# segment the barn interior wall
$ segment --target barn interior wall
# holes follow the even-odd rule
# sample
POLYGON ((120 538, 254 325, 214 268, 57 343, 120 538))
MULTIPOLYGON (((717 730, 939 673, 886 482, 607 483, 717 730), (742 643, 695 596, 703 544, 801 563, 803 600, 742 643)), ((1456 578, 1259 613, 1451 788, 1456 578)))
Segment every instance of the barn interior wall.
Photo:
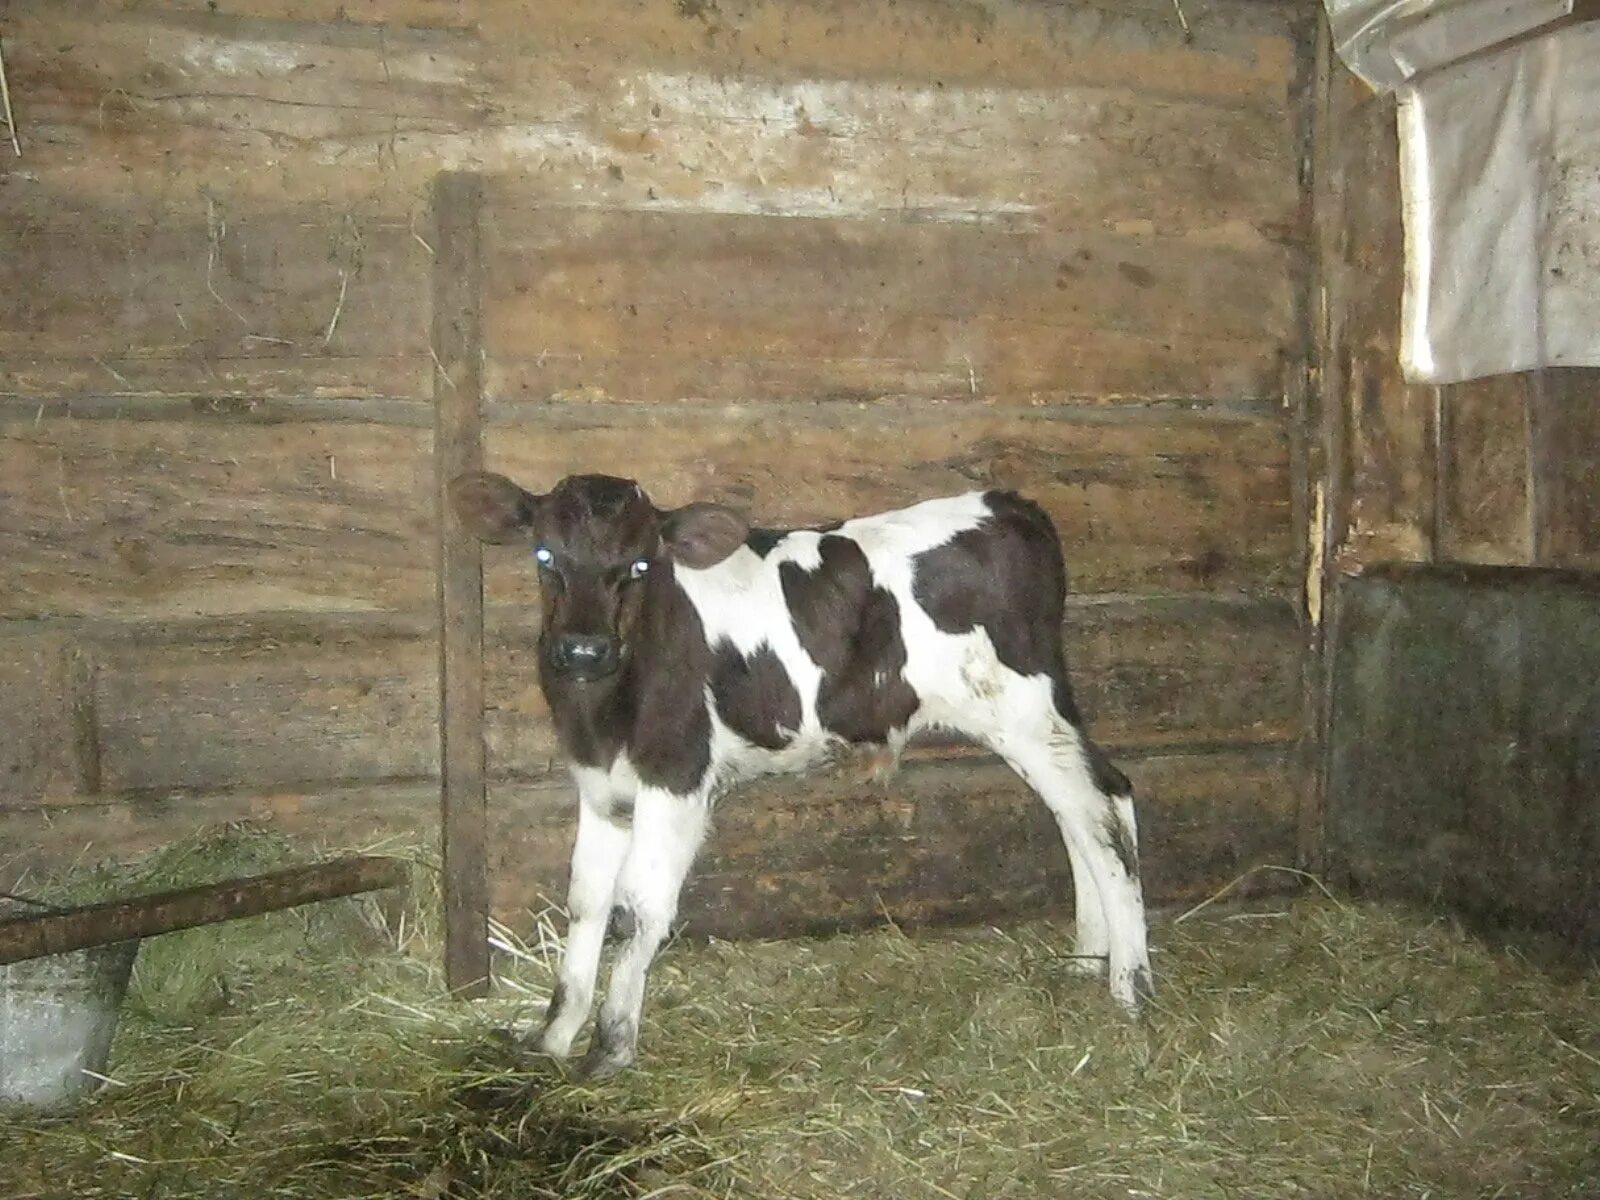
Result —
POLYGON ((1600 894, 1584 857, 1594 845, 1599 794, 1593 676, 1580 669, 1600 655, 1600 612, 1594 582, 1600 569, 1600 370, 1553 369, 1441 387, 1407 385, 1397 369, 1403 257, 1394 105, 1335 67, 1320 103, 1317 230, 1322 296, 1319 318, 1319 455, 1325 463, 1322 540, 1328 628, 1324 666, 1326 850, 1335 875, 1366 890, 1434 899, 1472 915, 1547 924, 1600 946, 1600 894))
MULTIPOLYGON (((1293 862, 1303 845, 1310 633, 1302 610, 1318 396, 1308 388, 1315 240, 1308 197, 1314 34, 1308 8, 1246 0, 948 3, 299 0, 12 1, 0 22, 23 156, 0 164, 0 777, 6 865, 130 855, 216 822, 249 818, 333 846, 436 837, 439 769, 432 313, 437 265, 429 190, 440 170, 483 172, 482 418, 487 462, 537 484, 579 467, 635 476, 665 505, 702 497, 738 503, 766 523, 811 521, 991 484, 1029 491, 1059 520, 1074 584, 1066 637, 1087 712, 1144 794, 1148 886, 1158 901, 1204 894, 1254 862, 1293 862)), ((777 785, 725 805, 688 909, 702 927, 729 932, 974 916, 1052 905, 1071 892, 1053 823, 1016 781, 986 758, 930 748, 885 791, 841 777, 777 785)), ((562 893, 571 810, 530 664, 532 581, 514 554, 487 551, 485 680, 495 903, 508 912, 562 893)))

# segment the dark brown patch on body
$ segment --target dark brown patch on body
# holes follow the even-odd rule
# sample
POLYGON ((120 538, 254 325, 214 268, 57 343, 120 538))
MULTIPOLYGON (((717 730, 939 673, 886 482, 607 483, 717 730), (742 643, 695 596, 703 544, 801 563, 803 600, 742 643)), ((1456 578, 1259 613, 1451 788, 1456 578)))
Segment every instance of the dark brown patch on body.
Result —
POLYGON ((793 731, 799 728, 802 717, 800 697, 781 662, 771 646, 764 643, 748 657, 729 641, 719 641, 713 656, 710 682, 718 716, 731 730, 755 745, 770 750, 778 750, 789 744, 793 731))
POLYGON ((1012 492, 991 491, 984 498, 993 515, 976 528, 961 532, 945 544, 916 556, 913 561, 913 596, 940 631, 959 635, 981 627, 987 634, 1002 665, 1023 675, 1048 675, 1058 712, 1076 727, 1082 723, 1067 677, 1061 639, 1066 573, 1056 532, 1048 516, 1034 503, 1012 492))
POLYGON ((641 782, 683 795, 697 790, 709 767, 711 727, 704 691, 712 659, 700 619, 687 595, 667 571, 652 574, 638 633, 639 644, 628 689, 632 699, 628 750, 641 782))
POLYGON ((745 544, 760 557, 766 558, 775 547, 793 532, 807 532, 830 533, 839 528, 840 522, 833 522, 824 525, 808 527, 804 530, 785 529, 761 527, 751 527, 745 539, 745 544))
MULTIPOLYGON (((1108 796, 1131 796, 1131 782, 1086 735, 1070 685, 1061 638, 1067 577, 1056 530, 1042 508, 1015 493, 995 491, 984 495, 992 516, 977 527, 956 535, 946 544, 915 557, 913 564, 913 596, 940 630, 958 635, 981 627, 990 638, 1001 664, 1023 675, 1045 674, 1051 681, 1053 701, 1059 714, 1080 732, 1081 751, 1095 787, 1108 796)), ((1137 858, 1124 864, 1136 876, 1137 858)))
POLYGON ((746 536, 745 543, 759 557, 765 558, 779 542, 788 536, 789 530, 753 527, 746 536))
POLYGON ((883 743, 892 731, 906 726, 920 701, 902 675, 907 655, 901 634, 899 608, 892 594, 873 582, 869 565, 859 545, 846 537, 824 536, 819 542, 820 565, 813 571, 788 561, 779 566, 782 589, 800 644, 824 672, 818 695, 818 719, 825 728, 849 742, 883 743))

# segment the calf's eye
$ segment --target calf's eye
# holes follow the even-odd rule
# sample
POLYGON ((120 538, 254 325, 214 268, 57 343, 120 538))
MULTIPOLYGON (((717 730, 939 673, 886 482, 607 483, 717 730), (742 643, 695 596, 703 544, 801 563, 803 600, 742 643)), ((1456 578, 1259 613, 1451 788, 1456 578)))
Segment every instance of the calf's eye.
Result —
POLYGON ((629 568, 629 577, 634 580, 642 578, 648 571, 650 567, 649 561, 645 559, 641 559, 633 562, 629 568))
POLYGON ((540 565, 549 566, 553 563, 554 555, 547 547, 539 546, 534 551, 534 558, 540 565))

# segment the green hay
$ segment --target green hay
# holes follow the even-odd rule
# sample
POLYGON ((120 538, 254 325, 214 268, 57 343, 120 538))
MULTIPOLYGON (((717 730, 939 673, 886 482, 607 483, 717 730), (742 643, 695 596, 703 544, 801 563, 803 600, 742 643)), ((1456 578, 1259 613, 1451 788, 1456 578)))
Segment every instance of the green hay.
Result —
MULTIPOLYGON (((639 1069, 591 1087, 516 1049, 503 1030, 535 1024, 550 986, 554 930, 542 922, 531 945, 498 931, 500 988, 491 1000, 466 1005, 442 998, 430 873, 420 868, 414 904, 404 912, 349 900, 147 942, 105 1090, 76 1116, 0 1122, 0 1194, 9 1197, 565 1197, 933 1198, 1138 1197, 1575 1197, 1600 1195, 1600 980, 1593 972, 1542 970, 1469 938, 1446 922, 1394 908, 1306 898, 1275 912, 1212 909, 1153 931, 1162 992, 1148 1022, 1122 1021, 1098 984, 1072 977, 1066 924, 1039 920, 1008 928, 905 935, 898 930, 784 943, 678 943, 667 949, 653 978, 639 1069)), ((262 870, 282 863, 282 847, 235 833, 172 862, 262 870)))

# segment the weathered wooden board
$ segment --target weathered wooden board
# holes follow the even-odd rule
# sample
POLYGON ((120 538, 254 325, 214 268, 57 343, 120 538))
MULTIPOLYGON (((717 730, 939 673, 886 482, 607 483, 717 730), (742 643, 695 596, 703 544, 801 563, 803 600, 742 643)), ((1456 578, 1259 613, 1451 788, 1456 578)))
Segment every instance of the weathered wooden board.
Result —
MULTIPOLYGON (((1292 137, 1285 112, 1295 50, 1291 15, 1268 6, 1199 4, 1191 38, 1162 4, 1060 11, 1010 3, 962 13, 943 5, 803 9, 771 2, 732 13, 686 10, 669 3, 556 5, 471 3, 419 23, 476 26, 475 34, 331 20, 333 24, 170 13, 63 14, 34 3, 8 33, 14 87, 30 99, 28 135, 41 176, 68 187, 107 195, 127 173, 160 172, 174 200, 191 203, 202 181, 225 195, 372 203, 412 212, 437 169, 530 170, 526 187, 549 201, 670 203, 721 211, 921 211, 945 217, 986 212, 1033 212, 1058 223, 1146 221, 1253 239, 1280 235, 1295 211, 1292 137)), ((257 10, 310 17, 293 5, 259 5, 257 10)))
MULTIPOLYGON (((769 783, 729 797, 720 805, 711 838, 686 890, 684 918, 691 931, 719 936, 771 936, 866 926, 889 917, 904 923, 992 919, 1011 914, 1070 908, 1070 873, 1058 831, 1043 804, 1006 768, 991 764, 931 763, 910 766, 885 789, 841 780, 769 783)), ((1168 903, 1207 894, 1253 864, 1294 862, 1294 793, 1290 770, 1279 751, 1236 752, 1132 760, 1124 763, 1141 794, 1141 832, 1145 879, 1153 903, 1168 903)), ((563 898, 573 816, 571 797, 550 787, 504 788, 496 793, 496 907, 506 913, 563 898)))
MULTIPOLYGON (((1394 101, 1368 95, 1359 103, 1340 104, 1338 122, 1330 132, 1333 208, 1323 218, 1336 223, 1333 257, 1324 259, 1326 303, 1335 315, 1324 378, 1335 411, 1344 413, 1342 476, 1330 555, 1340 568, 1354 570, 1374 561, 1424 561, 1432 554, 1435 526, 1435 389, 1404 384, 1399 367, 1400 300, 1403 284, 1403 242, 1394 101)), ((1346 76, 1338 86, 1342 93, 1352 86, 1346 76)))
POLYGON ((1162 599, 1146 598, 1070 605, 1065 625, 1067 653, 1077 695, 1097 739, 1120 748, 1150 753, 1163 747, 1292 741, 1300 732, 1299 690, 1303 637, 1299 619, 1290 601, 1216 602, 1204 599, 1162 599))
MULTIPOLYGON (((685 7, 672 0, 570 6, 542 0, 463 0, 445 5, 434 0, 234 0, 227 13, 256 19, 266 28, 302 23, 387 27, 392 36, 430 29, 476 31, 488 44, 525 54, 550 45, 569 46, 589 59, 760 66, 803 76, 936 75, 949 81, 1002 79, 1020 84, 1072 81, 1116 85, 1133 78, 1168 96, 1226 103, 1273 97, 1291 66, 1284 40, 1298 15, 1295 3, 1272 0, 1188 0, 1183 9, 1191 28, 1187 37, 1168 0, 1127 0, 1048 7, 1005 1, 972 8, 926 3, 887 5, 791 4, 776 0, 758 0, 733 10, 685 7)), ((136 0, 87 0, 76 7, 103 19, 148 10, 136 0)), ((165 0, 163 11, 207 18, 213 27, 224 24, 206 0, 165 0)), ((50 0, 13 0, 13 7, 25 13, 51 9, 50 0)))
POLYGON ((413 850, 428 854, 438 843, 438 784, 432 781, 399 784, 323 785, 312 788, 251 789, 198 793, 185 792, 65 806, 49 806, 5 812, 6 842, 0 848, 0 889, 31 872, 99 862, 129 862, 151 851, 228 823, 249 822, 293 838, 320 851, 358 850, 385 853, 413 850))
POLYGON ((1275 399, 1281 391, 1281 356, 1295 326, 1290 252, 1277 245, 1238 249, 1198 240, 1093 230, 1059 233, 893 220, 792 219, 672 213, 501 210, 495 212, 489 241, 486 351, 491 361, 489 395, 495 399, 596 401, 819 399, 907 393, 963 400, 1081 396, 1105 398, 1275 399))
POLYGON ((248 425, 222 421, 164 422, 45 420, 0 427, 0 557, 6 564, 0 616, 73 615, 145 616, 238 613, 272 610, 413 609, 430 604, 433 593, 431 439, 427 430, 352 424, 248 425))
MULTIPOLYGON (((1179 102, 1128 86, 1029 88, 959 85, 928 79, 774 81, 756 76, 644 69, 597 88, 602 104, 587 119, 537 131, 538 172, 525 169, 512 184, 516 194, 556 196, 549 174, 584 174, 613 207, 635 207, 652 201, 664 207, 730 213, 919 215, 924 220, 968 222, 988 214, 1061 227, 1125 227, 1204 233, 1217 242, 1253 245, 1288 234, 1295 208, 1290 129, 1280 94, 1275 104, 1234 108, 1179 102)), ((516 89, 501 93, 514 111, 519 105, 516 89)), ((538 95, 531 108, 550 103, 538 95)))
MULTIPOLYGON (((1115 748, 1147 752, 1173 747, 1289 742, 1298 735, 1301 638, 1293 608, 1283 600, 1240 603, 1192 599, 1147 598, 1071 603, 1065 624, 1067 651, 1076 694, 1098 740, 1115 748)), ((496 614, 485 658, 488 671, 486 727, 491 772, 500 777, 536 778, 558 765, 559 751, 536 676, 537 611, 520 609, 496 614)))
POLYGON ((0 631, 0 810, 72 794, 81 782, 76 768, 77 728, 67 646, 60 636, 0 631))
MULTIPOLYGON (((1296 585, 1286 435, 1277 417, 1222 418, 1173 410, 1121 419, 921 406, 883 410, 845 406, 789 408, 638 406, 623 417, 611 406, 553 406, 520 423, 491 423, 485 434, 487 463, 534 488, 547 488, 568 472, 600 471, 639 479, 659 506, 713 498, 745 509, 760 524, 789 526, 878 511, 979 487, 1016 487, 1047 507, 1060 527, 1075 591, 1216 590, 1278 591, 1296 585)), ((488 595, 494 603, 528 603, 534 599, 534 581, 509 551, 487 556, 488 595)))
POLYGON ((383 637, 364 631, 343 637, 331 631, 327 636, 296 643, 277 643, 269 634, 174 645, 102 645, 96 653, 94 700, 102 787, 107 793, 212 790, 427 778, 438 774, 437 646, 427 639, 404 636, 383 637))
POLYGON ((0 391, 39 397, 78 392, 125 395, 173 392, 198 395, 425 396, 427 375, 425 287, 428 252, 407 227, 353 210, 301 207, 236 213, 215 202, 203 214, 177 216, 148 193, 99 205, 18 186, 0 191, 0 224, 7 227, 9 247, 0 258, 0 391))
POLYGON ((1533 459, 1539 464, 1542 507, 1541 553, 1543 563, 1592 570, 1600 569, 1600 369, 1554 369, 1543 372, 1543 402, 1539 410, 1541 425, 1533 459))
POLYGON ((410 871, 404 860, 384 857, 358 856, 191 887, 33 915, 0 918, 0 964, 29 960, 298 907, 302 905, 405 885, 410 871))
POLYGON ((311 199, 343 204, 364 196, 399 212, 420 197, 426 182, 414 155, 405 156, 413 169, 404 189, 396 183, 396 140, 412 133, 463 131, 478 123, 485 97, 474 85, 476 38, 433 31, 360 27, 336 20, 314 24, 240 18, 229 14, 101 13, 46 3, 28 5, 27 16, 8 29, 8 65, 15 94, 28 96, 22 136, 42 183, 108 201, 118 195, 117 182, 142 177, 177 210, 204 211, 206 199, 254 197, 275 204, 311 199))
POLYGON ((1568 935, 1592 950, 1600 947, 1600 878, 1593 869, 1600 840, 1600 735, 1600 581, 1524 568, 1389 568, 1343 583, 1335 631, 1335 697, 1328 802, 1330 860, 1349 881, 1370 892, 1444 904, 1484 920, 1517 922, 1568 935))
POLYGON ((1439 554, 1442 560, 1486 564, 1525 564, 1533 562, 1533 495, 1529 478, 1529 378, 1522 376, 1507 376, 1447 386, 1441 390, 1439 554))

